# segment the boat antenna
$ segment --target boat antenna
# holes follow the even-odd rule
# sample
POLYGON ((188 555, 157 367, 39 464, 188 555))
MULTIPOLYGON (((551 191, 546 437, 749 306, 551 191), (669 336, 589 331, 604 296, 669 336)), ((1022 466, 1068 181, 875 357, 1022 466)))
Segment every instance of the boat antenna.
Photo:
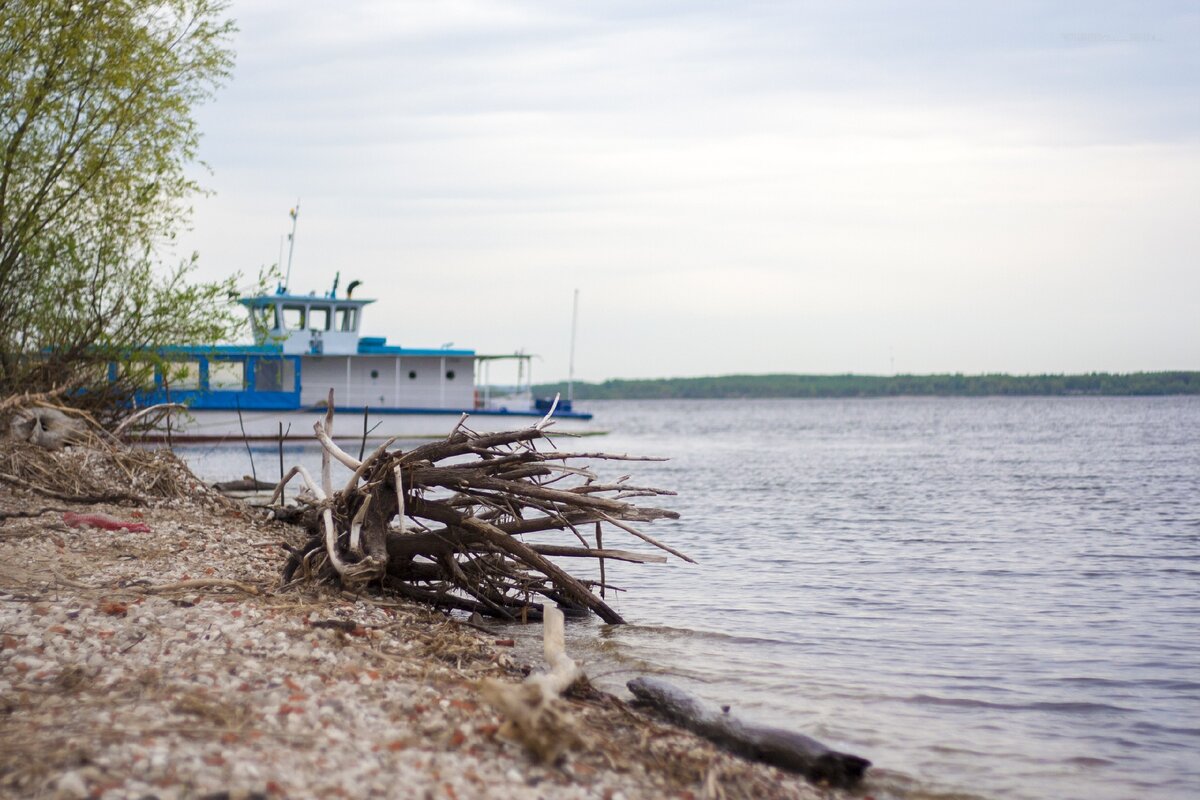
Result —
POLYGON ((575 360, 575 352, 579 295, 579 291, 576 287, 574 294, 570 346, 569 371, 567 391, 567 400, 573 403, 574 362, 575 360))
POLYGON ((298 214, 300 207, 299 198, 295 207, 290 210, 289 214, 292 221, 292 230, 287 236, 289 243, 287 269, 284 284, 285 291, 290 287, 290 276, 298 214))

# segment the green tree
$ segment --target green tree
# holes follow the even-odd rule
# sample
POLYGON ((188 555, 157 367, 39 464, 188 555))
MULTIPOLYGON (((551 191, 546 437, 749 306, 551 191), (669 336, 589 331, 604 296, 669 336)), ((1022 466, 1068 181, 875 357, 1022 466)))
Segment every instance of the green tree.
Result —
POLYGON ((169 243, 191 213, 187 202, 200 189, 187 170, 196 161, 199 133, 192 109, 209 98, 230 73, 234 59, 229 43, 234 29, 221 0, 0 0, 0 393, 37 390, 101 375, 96 366, 150 344, 220 341, 232 334, 237 316, 227 299, 237 277, 218 283, 191 283, 196 255, 170 263, 169 243))

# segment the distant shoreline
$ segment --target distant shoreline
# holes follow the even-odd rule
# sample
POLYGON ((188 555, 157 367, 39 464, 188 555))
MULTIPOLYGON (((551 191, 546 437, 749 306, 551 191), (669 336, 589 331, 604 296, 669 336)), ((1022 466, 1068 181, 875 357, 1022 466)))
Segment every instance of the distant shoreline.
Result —
MULTIPOLYGON (((1200 394, 1200 371, 1160 372, 1020 375, 992 374, 971 375, 953 374, 877 376, 849 374, 833 375, 773 374, 651 379, 611 379, 600 383, 574 382, 574 397, 579 400, 618 399, 716 399, 947 396, 979 397, 994 396, 1151 396, 1200 394)), ((567 395, 567 382, 535 385, 534 392, 539 396, 567 395)))

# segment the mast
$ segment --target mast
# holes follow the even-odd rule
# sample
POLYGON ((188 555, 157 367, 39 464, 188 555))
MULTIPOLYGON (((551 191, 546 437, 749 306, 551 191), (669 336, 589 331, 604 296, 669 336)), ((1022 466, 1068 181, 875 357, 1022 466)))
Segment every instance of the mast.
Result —
POLYGON ((573 390, 574 368, 577 324, 579 294, 579 290, 575 288, 574 294, 570 344, 569 371, 567 393, 567 400, 573 403, 573 390))
POLYGON ((294 240, 300 203, 298 199, 295 207, 289 211, 292 222, 292 230, 287 236, 289 244, 288 254, 287 269, 284 284, 285 292, 290 287, 290 276, 294 246, 294 240))

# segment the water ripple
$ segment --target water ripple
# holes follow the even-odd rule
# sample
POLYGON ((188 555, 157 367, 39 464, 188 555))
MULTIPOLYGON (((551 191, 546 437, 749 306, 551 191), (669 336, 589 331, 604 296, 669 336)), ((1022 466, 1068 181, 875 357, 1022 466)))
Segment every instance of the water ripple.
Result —
POLYGON ((927 695, 913 695, 905 701, 920 704, 940 705, 973 708, 984 708, 1020 711, 1028 710, 1079 713, 1106 713, 1110 712, 1131 713, 1135 710, 1103 703, 1071 702, 1000 703, 968 698, 950 698, 927 695))
MULTIPOLYGON (((876 762, 868 791, 877 798, 996 798, 1076 800, 1192 800, 1200 783, 1196 719, 1200 719, 1200 397, 1181 398, 927 398, 749 401, 606 402, 589 404, 611 434, 602 445, 607 451, 669 455, 670 462, 637 464, 637 481, 676 489, 671 505, 683 518, 655 526, 654 534, 700 559, 700 565, 608 565, 608 580, 629 589, 612 601, 636 625, 611 629, 586 621, 568 626, 569 648, 601 685, 617 692, 634 672, 661 672, 713 702, 734 704, 744 715, 806 731, 876 762)), ((222 458, 209 458, 207 474, 220 478, 248 473, 244 451, 230 447, 222 458)), ((539 663, 536 629, 523 656, 539 663)))

